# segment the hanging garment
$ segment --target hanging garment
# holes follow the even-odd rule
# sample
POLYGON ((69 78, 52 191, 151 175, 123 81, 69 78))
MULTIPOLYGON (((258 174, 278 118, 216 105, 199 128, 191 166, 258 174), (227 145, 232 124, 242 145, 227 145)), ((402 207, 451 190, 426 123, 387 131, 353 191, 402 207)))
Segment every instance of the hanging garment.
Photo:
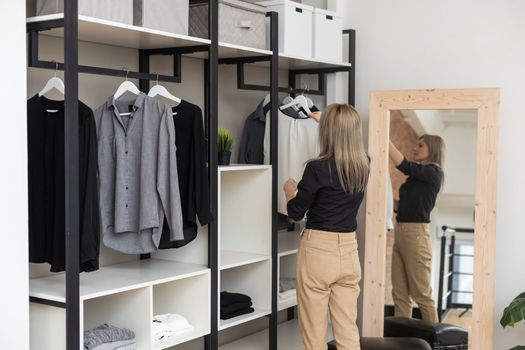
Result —
POLYGON ((210 203, 206 149, 206 143, 204 137, 202 111, 198 106, 183 100, 176 106, 172 110, 176 136, 178 178, 181 201, 183 226, 183 239, 175 241, 168 225, 164 225, 159 249, 177 248, 184 246, 196 238, 198 229, 197 224, 197 216, 201 225, 209 224, 213 219, 210 209, 210 203))
POLYGON ((240 144, 239 153, 239 163, 244 164, 264 164, 264 146, 263 146, 265 134, 265 129, 267 110, 266 106, 269 106, 269 101, 266 99, 259 103, 255 111, 250 114, 246 119, 240 144))
POLYGON ((134 102, 114 100, 113 96, 95 111, 95 119, 97 126, 100 181, 100 205, 103 237, 104 245, 123 253, 134 254, 150 253, 158 249, 165 215, 170 226, 172 239, 183 239, 181 202, 178 181, 174 122, 169 107, 140 92, 134 102), (121 116, 120 112, 131 112, 130 116, 121 116))
MULTIPOLYGON (((65 197, 64 102, 51 100, 36 95, 27 101, 28 157, 29 261, 35 263, 50 263, 52 272, 65 271, 65 197), (57 112, 47 112, 53 109, 57 112)), ((100 220, 98 206, 97 173, 97 153, 96 130, 92 109, 79 101, 79 157, 79 217, 80 271, 90 272, 99 269, 100 220)))
MULTIPOLYGON (((318 123, 312 119, 299 119, 297 112, 290 108, 283 111, 278 110, 278 150, 279 154, 278 163, 278 180, 277 184, 278 192, 278 212, 287 215, 287 203, 284 192, 282 189, 284 184, 289 178, 293 178, 298 182, 302 177, 305 166, 307 161, 318 156, 320 151, 318 129, 318 123)), ((267 118, 265 133, 264 144, 265 164, 269 164, 270 144, 270 118, 267 118)))

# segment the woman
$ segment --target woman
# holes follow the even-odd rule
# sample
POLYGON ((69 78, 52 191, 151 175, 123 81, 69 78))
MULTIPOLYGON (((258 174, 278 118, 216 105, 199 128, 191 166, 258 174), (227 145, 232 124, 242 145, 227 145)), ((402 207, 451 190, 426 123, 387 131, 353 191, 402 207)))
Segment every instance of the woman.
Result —
POLYGON ((434 207, 437 195, 440 190, 444 177, 442 166, 444 143, 441 137, 430 135, 423 135, 418 141, 413 153, 413 161, 408 161, 390 141, 389 152, 390 158, 398 169, 409 177, 399 190, 399 201, 397 213, 397 223, 395 229, 395 240, 392 259, 392 293, 395 309, 395 316, 412 318, 412 303, 411 298, 418 304, 423 320, 434 323, 438 322, 436 306, 432 297, 431 278, 431 267, 432 255, 431 240, 428 227, 430 220, 430 214, 434 207))
POLYGON ((298 184, 291 178, 284 185, 288 214, 293 220, 301 220, 307 214, 306 228, 301 235, 296 268, 299 320, 305 349, 310 350, 326 349, 327 315, 330 311, 337 350, 360 350, 358 329, 356 324, 357 308, 357 300, 360 290, 358 284, 361 278, 361 270, 358 254, 355 232, 357 226, 356 215, 363 198, 369 174, 369 160, 363 147, 361 120, 356 110, 349 105, 339 104, 332 104, 320 115, 315 113, 311 117, 319 122, 320 155, 306 164, 302 179, 298 184))

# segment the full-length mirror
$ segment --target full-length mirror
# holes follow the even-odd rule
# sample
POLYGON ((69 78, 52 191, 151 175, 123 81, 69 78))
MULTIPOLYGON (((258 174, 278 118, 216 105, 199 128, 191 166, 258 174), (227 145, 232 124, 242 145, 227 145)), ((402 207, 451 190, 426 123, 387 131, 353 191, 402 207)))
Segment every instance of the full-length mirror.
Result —
POLYGON ((418 90, 378 91, 371 94, 369 121, 369 154, 372 160, 366 200, 366 230, 363 299, 363 336, 410 337, 423 339, 433 346, 480 350, 491 349, 494 299, 494 249, 496 238, 497 157, 499 89, 455 89, 451 90, 418 90))
MULTIPOLYGON (((474 245, 474 222, 476 173, 477 109, 463 110, 395 110, 390 113, 389 175, 387 202, 387 229, 385 315, 421 319, 428 322, 455 325, 455 338, 463 330, 463 341, 467 344, 467 336, 472 320, 472 301, 474 245)), ((387 326, 386 333, 391 331, 387 326)))

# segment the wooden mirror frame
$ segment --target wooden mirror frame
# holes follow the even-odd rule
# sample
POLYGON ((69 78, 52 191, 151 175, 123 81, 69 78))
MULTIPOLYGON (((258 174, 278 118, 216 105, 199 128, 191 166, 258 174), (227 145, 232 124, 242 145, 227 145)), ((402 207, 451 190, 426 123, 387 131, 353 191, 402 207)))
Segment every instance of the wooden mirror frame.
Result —
POLYGON ((362 332, 364 337, 383 337, 386 257, 386 184, 388 172, 388 153, 390 126, 390 112, 396 110, 476 109, 478 114, 475 210, 473 305, 472 312, 473 322, 469 338, 469 349, 482 350, 491 350, 493 346, 494 291, 496 229, 498 150, 499 89, 455 89, 421 90, 377 91, 371 93, 369 115, 369 143, 368 152, 372 160, 367 193, 363 299, 363 325, 362 332))

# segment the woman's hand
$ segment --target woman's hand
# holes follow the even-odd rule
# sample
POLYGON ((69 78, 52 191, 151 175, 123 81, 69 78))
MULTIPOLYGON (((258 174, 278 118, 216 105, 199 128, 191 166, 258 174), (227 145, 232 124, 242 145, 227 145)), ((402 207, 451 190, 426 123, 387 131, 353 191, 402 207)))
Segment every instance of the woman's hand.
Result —
POLYGON ((294 179, 290 178, 285 183, 283 187, 285 194, 287 202, 295 197, 295 194, 297 190, 297 183, 294 179))
POLYGON ((320 117, 321 119, 322 112, 318 111, 314 112, 311 112, 309 115, 309 117, 313 119, 317 122, 319 123, 320 121, 320 117))

